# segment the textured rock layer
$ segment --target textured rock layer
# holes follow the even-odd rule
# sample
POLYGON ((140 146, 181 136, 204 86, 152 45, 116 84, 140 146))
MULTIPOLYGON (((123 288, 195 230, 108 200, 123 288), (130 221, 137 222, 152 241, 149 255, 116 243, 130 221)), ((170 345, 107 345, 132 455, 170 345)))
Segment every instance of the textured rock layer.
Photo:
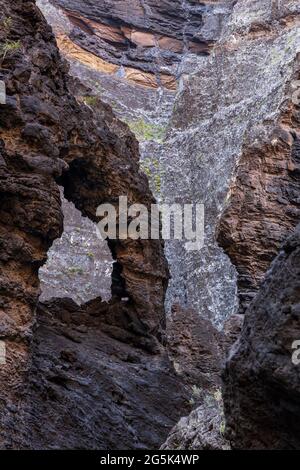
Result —
MULTIPOLYGON (((0 79, 6 83, 7 101, 0 105, 0 315, 1 325, 0 338, 6 348, 6 363, 0 365, 0 448, 156 448, 179 417, 187 413, 188 395, 184 384, 192 385, 200 407, 175 427, 165 446, 188 449, 224 447, 222 408, 210 409, 204 398, 211 389, 219 396, 219 373, 223 351, 235 336, 229 325, 229 340, 213 329, 212 322, 220 328, 236 308, 236 267, 241 311, 247 309, 283 239, 299 221, 299 107, 292 95, 299 76, 299 2, 289 0, 285 2, 242 0, 235 2, 153 1, 108 1, 52 0, 64 11, 59 21, 54 13, 57 42, 76 72, 91 89, 67 78, 67 63, 61 60, 52 32, 32 0, 2 1, 0 79), (109 241, 113 261, 112 296, 109 304, 98 298, 80 306, 66 298, 40 304, 38 271, 45 262, 48 250, 64 229, 59 185, 81 213, 95 223, 97 206, 104 201, 117 205, 119 195, 126 195, 130 203, 144 203, 148 208, 154 201, 145 175, 139 169, 138 143, 130 131, 99 98, 99 94, 118 101, 114 106, 141 139, 142 165, 161 201, 173 203, 205 203, 205 248, 189 254, 181 242, 167 242, 166 250, 173 275, 166 302, 171 314, 168 329, 170 360, 166 352, 164 300, 169 276, 161 241, 109 241)), ((299 448, 299 371, 291 360, 292 344, 299 332, 299 230, 285 245, 256 298, 247 310, 242 336, 232 351, 225 372, 225 408, 228 438, 234 448, 299 448)), ((52 5, 40 0, 46 9, 52 5)))
POLYGON ((209 15, 216 5, 205 4, 192 1, 168 0, 159 1, 155 0, 107 0, 103 2, 72 0, 53 0, 53 4, 60 7, 67 17, 70 23, 69 35, 63 30, 60 42, 65 54, 105 72, 122 75, 129 80, 141 85, 156 88, 161 86, 175 90, 178 76, 178 68, 184 54, 189 53, 200 55, 207 55, 216 38, 222 21, 222 12, 217 12, 212 21, 209 15))
POLYGON ((126 330, 126 321, 119 305, 106 306, 98 300, 89 303, 80 308, 69 299, 53 301, 38 307, 38 322, 33 349, 33 362, 29 379, 29 386, 22 412, 24 424, 22 430, 24 434, 22 446, 33 449, 129 449, 154 449, 159 446, 176 420, 188 409, 188 395, 165 354, 154 355, 144 350, 147 346, 147 338, 142 339, 139 331, 140 325, 135 323, 136 332, 126 330), (112 316, 117 324, 112 326, 112 316))
MULTIPOLYGON (((183 288, 182 275, 186 272, 181 301, 199 306, 199 312, 210 311, 212 317, 223 323, 224 317, 234 309, 234 275, 227 260, 216 246, 215 235, 237 269, 240 312, 244 313, 253 298, 253 302, 248 309, 241 339, 235 344, 228 361, 225 376, 225 412, 227 424, 227 437, 234 448, 259 448, 268 449, 299 448, 298 405, 299 380, 298 367, 292 363, 292 343, 299 338, 299 322, 297 316, 299 300, 299 230, 286 244, 259 292, 261 282, 285 237, 292 232, 299 221, 299 92, 299 12, 299 2, 241 1, 236 3, 220 42, 216 45, 209 59, 193 75, 187 76, 173 115, 173 131, 168 133, 166 159, 169 171, 164 192, 168 195, 172 192, 173 180, 179 181, 182 174, 181 168, 189 163, 189 174, 175 187, 183 201, 187 194, 186 188, 190 186, 190 198, 195 194, 206 204, 207 215, 206 224, 207 245, 199 256, 190 256, 166 246, 174 261, 180 252, 180 266, 171 263, 172 280, 168 295, 172 298, 183 288), (199 291, 203 295, 197 299, 199 291)), ((181 420, 171 433, 165 445, 186 449, 223 447, 224 443, 213 424, 220 422, 220 414, 213 409, 211 415, 202 402, 200 407, 187 418, 181 420)), ((231 329, 230 322, 225 325, 225 330, 231 329)))
MULTIPOLYGON (((132 10, 127 2, 109 1, 104 4, 66 0, 49 3, 45 0, 39 0, 38 3, 52 25, 63 53, 70 60, 72 73, 91 88, 93 95, 100 95, 106 101, 112 104, 117 115, 128 123, 140 142, 142 168, 149 178, 152 191, 161 202, 197 203, 203 201, 202 194, 205 193, 212 203, 207 204, 208 222, 206 246, 202 252, 187 254, 182 242, 168 243, 166 252, 173 279, 167 298, 167 308, 170 313, 173 305, 180 303, 181 308, 193 310, 220 326, 235 306, 235 275, 234 270, 220 249, 212 250, 211 241, 216 216, 221 210, 225 191, 216 199, 214 188, 205 186, 213 175, 216 156, 211 157, 211 165, 203 163, 198 159, 199 134, 204 133, 203 128, 194 134, 186 119, 186 110, 190 108, 198 126, 202 118, 200 111, 210 100, 210 73, 200 78, 190 103, 188 92, 195 72, 213 61, 206 53, 195 54, 186 44, 194 37, 211 44, 210 53, 214 54, 212 47, 219 38, 235 2, 160 2, 144 1, 139 3, 145 7, 142 15, 138 14, 142 9, 132 10), (120 25, 127 21, 134 29, 142 26, 150 34, 168 35, 183 43, 183 50, 176 55, 178 62, 161 67, 160 53, 157 47, 138 47, 137 51, 147 53, 147 69, 140 69, 139 73, 147 74, 158 70, 160 74, 167 70, 175 77, 179 86, 179 94, 175 94, 157 81, 159 88, 155 89, 153 79, 149 77, 150 87, 139 87, 136 82, 125 79, 129 60, 119 56, 107 67, 107 45, 85 32, 68 20, 66 12, 80 15, 95 22, 120 25), (175 121, 181 121, 183 132, 187 134, 182 141, 179 135, 175 121), (165 139, 168 127, 172 127, 172 138, 165 139), (89 54, 93 49, 92 59, 89 54), (64 8, 58 11, 57 6, 64 8)), ((212 78, 221 75, 219 71, 212 71, 212 78)), ((141 66, 140 57, 135 56, 137 66, 141 66)), ((127 55, 131 52, 130 47, 121 53, 127 55)), ((225 176, 220 174, 221 186, 225 176)), ((205 132, 212 134, 210 126, 205 132)), ((215 108, 217 96, 213 96, 215 108)), ((210 153, 213 147, 209 144, 210 153)))
POLYGON ((266 122, 264 126, 252 131, 244 144, 227 200, 218 228, 218 241, 228 254, 238 272, 238 285, 240 297, 240 312, 244 313, 251 300, 255 295, 266 272, 277 253, 281 243, 297 224, 300 219, 300 110, 298 99, 292 99, 293 91, 293 83, 299 83, 299 64, 295 63, 295 73, 287 87, 287 96, 281 107, 281 113, 274 123, 266 122))

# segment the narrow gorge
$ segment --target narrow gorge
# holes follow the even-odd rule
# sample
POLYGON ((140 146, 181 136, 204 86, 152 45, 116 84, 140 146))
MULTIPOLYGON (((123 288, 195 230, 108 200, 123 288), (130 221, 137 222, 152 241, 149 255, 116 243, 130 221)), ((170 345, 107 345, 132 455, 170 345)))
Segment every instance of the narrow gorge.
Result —
MULTIPOLYGON (((0 0, 0 347, 0 450, 172 450, 300 449, 300 360, 297 354, 300 342, 300 5, 298 0, 13 0, 0 0), (203 207, 205 220, 190 223, 204 238, 196 250, 187 249, 187 239, 182 236, 164 237, 164 219, 150 220, 149 237, 124 237, 119 234, 134 222, 132 214, 124 224, 119 198, 125 196, 138 215, 155 207, 203 207), (117 236, 104 239, 99 232, 101 204, 105 213, 114 209, 117 236), (152 236, 156 222, 159 236, 152 236)), ((188 222, 185 213, 182 222, 186 231, 188 222)))

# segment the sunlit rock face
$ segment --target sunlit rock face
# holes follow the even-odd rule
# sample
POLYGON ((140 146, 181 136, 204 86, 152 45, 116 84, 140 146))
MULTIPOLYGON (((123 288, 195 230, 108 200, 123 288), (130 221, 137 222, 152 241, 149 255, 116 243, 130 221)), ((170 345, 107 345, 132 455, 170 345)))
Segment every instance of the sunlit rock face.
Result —
POLYGON ((173 203, 205 203, 205 244, 202 250, 188 253, 181 241, 167 241, 165 248, 171 272, 171 279, 166 299, 167 312, 171 312, 173 304, 193 309, 219 327, 236 309, 243 313, 259 287, 260 281, 284 237, 297 220, 297 196, 289 209, 295 187, 288 167, 283 175, 281 168, 293 142, 283 144, 281 131, 274 128, 288 125, 293 131, 292 114, 280 119, 287 97, 291 95, 290 85, 294 77, 296 53, 299 49, 298 6, 292 1, 276 6, 271 2, 216 2, 212 3, 184 2, 132 2, 130 11, 127 2, 109 1, 101 4, 76 0, 39 1, 54 29, 62 52, 70 61, 72 73, 89 86, 92 92, 111 104, 118 116, 127 122, 140 141, 141 167, 148 176, 152 190, 159 201, 173 203), (168 37, 181 43, 181 49, 166 52, 150 36, 168 37), (134 65, 139 74, 154 74, 151 80, 130 81, 125 69, 134 65), (176 90, 158 81, 154 87, 153 79, 163 71, 176 79, 176 90), (125 41, 122 47, 103 27, 129 28, 131 32, 117 34, 125 41), (189 45, 191 41, 204 42, 209 46, 206 51, 193 51, 189 45), (283 222, 272 223, 280 212, 283 222), (260 196, 265 202, 260 208, 260 196), (255 215, 250 211, 255 207, 255 215))
MULTIPOLYGON (((299 337, 299 227, 293 232, 300 219, 299 122, 299 91, 300 9, 299 2, 291 1, 281 2, 242 0, 237 2, 223 37, 201 69, 187 78, 174 113, 173 132, 168 134, 169 149, 165 159, 170 162, 169 171, 176 171, 194 156, 191 174, 198 176, 187 179, 180 189, 183 195, 188 182, 193 181, 190 195, 197 194, 207 207, 207 233, 210 249, 188 259, 190 265, 198 264, 199 270, 196 282, 204 282, 209 288, 214 280, 224 285, 224 276, 231 266, 228 259, 218 257, 219 249, 214 240, 214 233, 236 267, 237 275, 240 312, 244 314, 231 317, 244 318, 242 333, 230 351, 223 379, 226 431, 224 422, 222 437, 205 415, 207 409, 200 408, 184 419, 174 428, 165 445, 183 449, 223 447, 224 430, 230 445, 236 449, 299 449, 299 366, 293 360, 293 344, 299 337), (206 265, 211 266, 212 271, 201 271, 206 265), (174 155, 175 143, 179 151, 174 155), (292 233, 281 246, 281 242, 292 233)), ((180 284, 181 268, 172 282, 169 292, 180 284)), ((229 276, 227 285, 233 290, 234 278, 229 276)), ((218 423, 221 416, 214 414, 214 423, 218 423)))
POLYGON ((98 297, 108 301, 111 297, 111 286, 112 266, 113 260, 107 242, 98 238, 96 230, 96 225, 86 218, 82 217, 81 213, 76 209, 74 205, 66 200, 63 195, 63 189, 61 189, 62 208, 64 215, 64 231, 60 239, 55 240, 51 248, 48 253, 48 259, 46 264, 40 268, 39 275, 41 283, 41 292, 40 301, 44 301, 53 298, 60 298, 67 297, 73 299, 76 303, 81 304, 98 297))
MULTIPOLYGON (((299 48, 299 2, 277 2, 269 1, 209 2, 200 27, 202 36, 209 31, 220 40, 208 51, 195 53, 190 49, 181 55, 177 90, 160 84, 162 72, 170 77, 170 69, 157 72, 133 69, 156 78, 156 87, 145 80, 129 80, 124 65, 87 51, 72 37, 79 22, 46 3, 46 12, 60 28, 69 25, 71 32, 63 35, 56 29, 58 43, 71 65, 71 72, 85 84, 69 79, 67 62, 62 61, 51 30, 32 0, 2 0, 1 21, 11 18, 0 30, 0 42, 15 41, 13 52, 1 60, 0 79, 6 83, 7 102, 0 106, 0 298, 1 340, 5 345, 5 363, 0 366, 0 448, 125 448, 158 448, 178 419, 189 412, 191 380, 210 389, 219 386, 221 356, 218 342, 223 333, 217 332, 208 319, 220 326, 235 307, 236 274, 233 267, 215 242, 215 234, 236 267, 241 305, 246 307, 283 236, 294 227, 299 214, 299 105, 292 100, 293 82, 299 80, 296 61, 299 48), (39 268, 45 264, 50 247, 63 233, 63 214, 58 184, 63 185, 66 199, 73 202, 82 215, 96 223, 95 211, 101 202, 116 204, 119 194, 129 194, 129 203, 143 203, 149 208, 154 201, 146 176, 140 171, 138 143, 128 128, 103 101, 109 101, 141 140, 142 166, 157 197, 164 202, 203 202, 206 207, 206 241, 202 251, 187 254, 182 243, 165 245, 173 278, 167 297, 167 305, 172 314, 166 323, 164 304, 169 274, 160 240, 120 240, 110 245, 116 268, 112 276, 112 299, 107 303, 98 298, 79 306, 70 299, 56 299, 40 304, 39 268), (219 15, 215 31, 212 26, 214 16, 219 15), (227 26, 228 12, 235 6, 227 26), (168 335, 170 349, 165 348, 168 335)), ((248 447, 249 439, 256 446, 299 447, 299 383, 291 357, 291 339, 298 339, 299 287, 299 239, 297 231, 284 247, 258 297, 248 309, 242 335, 227 364, 224 402, 230 442, 236 448, 248 447)), ((203 407, 175 429, 176 443, 186 426, 192 430, 190 445, 223 446, 223 413, 211 414, 203 407), (198 439, 196 426, 201 425, 201 437, 210 431, 213 420, 218 439, 207 443, 198 439)), ((143 41, 143 53, 152 47, 135 22, 129 40, 143 41)), ((204 3, 181 2, 185 12, 204 3)), ((80 244, 86 239, 81 228, 80 244)))
POLYGON ((241 1, 236 6, 228 27, 228 40, 234 38, 236 51, 230 62, 235 61, 241 64, 238 73, 234 72, 233 112, 236 111, 231 124, 232 133, 236 130, 244 137, 231 140, 242 145, 237 148, 234 172, 217 233, 218 240, 230 257, 237 269, 240 312, 244 313, 257 291, 271 262, 278 252, 280 245, 289 233, 292 233, 300 218, 299 185, 299 133, 300 129, 299 98, 300 7, 298 2, 292 1, 274 3, 268 1, 258 2, 241 1))

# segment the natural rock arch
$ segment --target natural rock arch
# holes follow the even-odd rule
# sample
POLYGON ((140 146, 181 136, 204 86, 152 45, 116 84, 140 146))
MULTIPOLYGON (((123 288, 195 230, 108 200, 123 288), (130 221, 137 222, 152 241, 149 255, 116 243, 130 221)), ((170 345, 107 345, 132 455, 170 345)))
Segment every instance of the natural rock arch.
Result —
MULTIPOLYGON (((64 186, 65 195, 84 215, 96 222, 96 208, 103 202, 117 204, 119 195, 127 195, 129 204, 142 203, 148 207, 154 202, 146 177, 139 170, 138 144, 128 127, 115 118, 110 108, 99 101, 95 113, 71 93, 77 88, 67 75, 68 66, 61 59, 51 30, 33 1, 18 0, 14 3, 3 1, 3 16, 11 18, 11 27, 8 31, 1 30, 1 41, 14 40, 21 46, 4 60, 0 73, 0 79, 6 83, 7 103, 0 106, 0 215, 1 311, 1 339, 6 345, 6 364, 0 367, 1 395, 0 420, 20 432, 7 434, 4 424, 1 428, 0 447, 18 446, 26 441, 26 420, 21 411, 28 386, 28 376, 35 354, 31 347, 35 333, 36 309, 40 310, 38 270, 45 261, 52 242, 61 235, 63 227, 58 183, 64 186)), ((164 332, 164 300, 168 279, 168 272, 161 241, 124 241, 109 242, 116 262, 114 296, 110 303, 103 305, 96 299, 93 305, 87 305, 86 309, 96 309, 106 324, 110 324, 114 335, 122 341, 131 343, 152 353, 161 351, 164 332), (131 300, 126 303, 120 301, 125 292, 131 300)), ((177 384, 173 391, 180 397, 177 384)))

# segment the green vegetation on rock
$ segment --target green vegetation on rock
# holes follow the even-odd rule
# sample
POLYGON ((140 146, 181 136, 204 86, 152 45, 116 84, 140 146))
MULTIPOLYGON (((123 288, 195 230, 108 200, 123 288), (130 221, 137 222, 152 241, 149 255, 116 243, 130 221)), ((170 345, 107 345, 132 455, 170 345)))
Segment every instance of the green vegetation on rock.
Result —
POLYGON ((130 121, 126 121, 129 127, 139 141, 155 141, 159 143, 163 141, 165 137, 166 129, 160 125, 148 123, 142 119, 138 120, 129 122, 130 121))
POLYGON ((12 18, 10 17, 6 17, 2 19, 1 18, 0 24, 2 31, 6 32, 7 34, 11 30, 12 22, 12 18))
POLYGON ((83 269, 81 267, 77 267, 76 266, 72 267, 69 267, 68 269, 68 273, 72 275, 77 275, 75 274, 81 275, 84 273, 83 269))
POLYGON ((142 170, 146 175, 148 178, 151 188, 155 193, 158 197, 161 191, 162 176, 163 172, 161 171, 159 161, 156 159, 147 158, 140 162, 140 166, 142 170))
POLYGON ((83 97, 83 102, 87 105, 91 107, 92 107, 96 106, 98 102, 98 98, 95 96, 90 96, 88 95, 83 97))
POLYGON ((0 44, 0 49, 1 61, 3 62, 7 56, 8 56, 12 55, 21 48, 21 43, 20 41, 16 41, 6 40, 5 42, 0 44))

